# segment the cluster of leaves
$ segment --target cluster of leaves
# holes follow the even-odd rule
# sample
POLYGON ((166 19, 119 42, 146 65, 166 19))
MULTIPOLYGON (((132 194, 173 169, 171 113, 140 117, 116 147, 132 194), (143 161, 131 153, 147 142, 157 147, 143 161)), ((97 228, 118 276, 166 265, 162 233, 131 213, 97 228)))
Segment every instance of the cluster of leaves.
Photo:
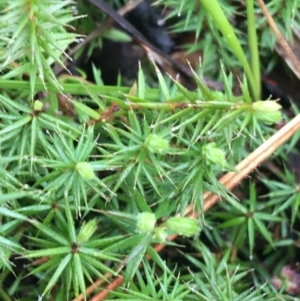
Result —
POLYGON ((1 28, 2 44, 1 63, 0 70, 6 71, 2 79, 17 78, 21 78, 25 74, 30 77, 31 96, 33 96, 35 89, 36 77, 40 78, 42 82, 46 81, 55 86, 60 87, 56 77, 51 68, 52 63, 57 63, 62 64, 61 56, 69 45, 77 39, 77 34, 67 32, 65 26, 75 19, 70 10, 65 8, 70 6, 73 1, 55 1, 50 4, 48 1, 38 1, 34 3, 23 1, 16 1, 12 3, 8 1, 2 1, 1 6, 1 20, 2 24, 1 28), (13 62, 18 62, 19 65, 15 66, 13 62))
MULTIPOLYGON (((269 277, 256 262, 258 273, 249 273, 252 264, 242 258, 246 255, 256 257, 255 238, 260 236, 273 246, 292 246, 293 241, 280 238, 274 241, 269 222, 285 224, 287 218, 270 214, 275 207, 282 215, 292 201, 286 201, 286 207, 279 205, 281 195, 269 195, 273 200, 258 209, 255 187, 251 186, 250 198, 239 203, 218 181, 218 175, 223 172, 234 170, 234 165, 247 155, 249 151, 273 132, 269 125, 280 119, 279 106, 271 101, 265 103, 252 101, 246 79, 241 83, 242 96, 234 96, 232 92, 232 75, 227 76, 222 68, 220 73, 224 84, 224 93, 209 90, 198 73, 193 74, 198 87, 196 91, 190 92, 178 83, 171 83, 157 70, 159 90, 148 90, 143 70, 139 70, 137 83, 130 88, 109 88, 98 85, 84 85, 75 81, 67 83, 56 78, 50 66, 53 62, 61 63, 64 50, 77 36, 68 32, 66 26, 73 19, 71 1, 17 1, 2 4, 2 15, 8 21, 1 29, 1 68, 4 74, 0 80, 0 85, 6 88, 0 96, 0 260, 0 297, 4 300, 16 299, 31 300, 41 296, 46 299, 68 300, 82 294, 85 299, 87 285, 98 279, 105 283, 109 275, 123 275, 127 284, 110 294, 112 300, 260 300, 266 296, 284 298, 268 285, 261 287, 262 281, 268 281, 269 277), (202 260, 184 253, 177 272, 171 261, 164 261, 152 246, 157 243, 177 244, 166 241, 166 235, 176 233, 190 236, 199 232, 200 224, 203 232, 190 243, 194 251, 201 253, 202 260), (219 194, 224 201, 221 205, 224 212, 203 217, 203 197, 205 190, 219 194), (58 103, 62 89, 69 106, 75 108, 76 118, 59 114, 58 103), (199 217, 197 223, 173 217, 178 214, 182 216, 189 203, 193 205, 199 217), (140 217, 151 216, 150 227, 139 221, 140 217), (229 264, 235 249, 243 253, 229 264), (191 269, 185 269, 184 259, 192 264, 191 269), (153 264, 143 259, 146 253, 151 257, 153 264), (36 91, 43 91, 48 88, 48 94, 36 95, 36 91), (254 282, 257 287, 251 291, 248 283, 254 282), (222 256, 210 251, 212 245, 222 256), (22 80, 24 75, 29 75, 29 81, 22 80), (31 101, 34 96, 40 96, 39 100, 31 101), (138 269, 142 261, 144 272, 138 269), (225 244, 231 240, 231 247, 225 244)), ((265 264, 271 267, 280 252, 267 247, 265 264)), ((278 183, 267 181, 271 191, 278 183)), ((293 220, 298 219, 295 204, 293 220)))
MULTIPOLYGON (((160 267, 166 266, 150 246, 158 237, 139 235, 135 216, 140 212, 154 212, 157 219, 183 213, 189 203, 193 203, 200 215, 203 205, 203 191, 210 190, 228 199, 227 191, 217 182, 217 176, 221 171, 231 169, 225 158, 235 161, 235 154, 250 134, 254 135, 254 131, 265 132, 264 126, 257 122, 259 115, 254 109, 253 104, 242 102, 248 97, 232 97, 230 83, 224 73, 224 82, 229 95, 209 91, 195 74, 200 90, 193 94, 177 83, 177 88, 184 94, 178 99, 172 100, 165 82, 159 73, 162 95, 161 102, 147 101, 143 74, 140 69, 138 89, 125 96, 127 100, 113 98, 114 103, 109 104, 98 112, 74 100, 79 118, 97 123, 83 127, 69 119, 63 120, 43 110, 45 103, 36 100, 31 108, 21 100, 14 101, 7 95, 1 96, 2 121, 1 138, 1 158, 2 170, 1 197, 4 233, 2 244, 3 268, 13 271, 9 259, 12 252, 17 252, 27 259, 43 258, 47 261, 30 271, 30 275, 46 271, 49 278, 42 293, 46 294, 59 278, 66 279, 60 284, 69 294, 72 282, 74 295, 78 295, 79 289, 85 293, 85 276, 89 281, 102 276, 101 271, 113 273, 111 269, 98 260, 110 260, 112 266, 119 261, 119 256, 110 252, 117 252, 125 255, 132 250, 127 260, 127 280, 133 276, 146 250, 160 267), (75 224, 89 217, 94 208, 109 217, 118 228, 107 225, 104 233, 91 237, 96 229, 84 235, 75 224), (6 237, 20 237, 28 235, 30 241, 22 245, 6 237), (116 104, 119 109, 115 117, 109 109, 116 104), (91 118, 100 115, 98 122, 91 118), (20 227, 24 221, 30 224, 20 227)), ((97 218, 100 228, 106 218, 97 218)))

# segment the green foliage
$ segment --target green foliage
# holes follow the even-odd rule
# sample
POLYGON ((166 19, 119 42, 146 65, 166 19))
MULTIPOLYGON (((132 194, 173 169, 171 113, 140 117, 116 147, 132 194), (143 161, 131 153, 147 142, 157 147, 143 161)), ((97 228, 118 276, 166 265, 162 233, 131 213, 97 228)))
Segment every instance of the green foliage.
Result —
MULTIPOLYGON (((228 45, 218 52, 210 51, 204 55, 202 72, 192 71, 198 89, 190 91, 180 84, 169 79, 154 64, 152 72, 156 72, 156 89, 150 89, 147 74, 140 67, 136 83, 131 87, 103 87, 100 70, 94 65, 95 86, 77 78, 57 78, 52 67, 54 63, 63 65, 66 48, 81 35, 74 32, 88 33, 91 25, 89 19, 79 19, 72 11, 73 1, 18 1, 1 1, 0 56, 1 64, 0 133, 0 300, 36 300, 39 296, 45 300, 69 300, 81 294, 87 299, 86 288, 100 278, 105 284, 110 281, 108 275, 124 276, 125 284, 110 293, 108 300, 274 300, 289 297, 275 291, 270 282, 273 271, 278 272, 286 262, 281 258, 287 248, 295 258, 294 239, 289 236, 289 226, 299 218, 299 188, 288 170, 283 171, 279 181, 263 178, 262 182, 268 191, 262 203, 255 183, 243 189, 243 196, 250 195, 239 201, 218 181, 220 174, 229 171, 253 149, 274 132, 272 125, 281 119, 280 105, 270 100, 263 102, 259 100, 260 88, 254 85, 259 79, 257 45, 265 45, 252 31, 250 46, 253 61, 248 65, 244 38, 228 23, 228 18, 238 12, 237 1, 209 1, 200 1, 205 9, 195 13, 196 1, 159 1, 171 8, 170 18, 182 14, 172 28, 176 32, 193 31, 200 37, 207 28, 209 32, 199 43, 189 47, 189 52, 203 46, 204 51, 225 44, 218 27, 227 38, 228 45), (217 208, 205 213, 203 196, 206 191, 218 194, 222 200, 217 208), (224 72, 234 66, 246 73, 241 79, 239 96, 233 94, 233 76, 224 72), (205 84, 201 72, 223 80, 224 92, 210 90, 205 84), (176 266, 172 258, 156 251, 154 244, 165 243, 170 254, 180 253, 176 266), (184 217, 184 212, 190 204, 198 216, 197 220, 184 217), (59 104, 59 97, 64 97, 71 114, 63 114, 59 104), (173 233, 180 237, 174 243, 166 238, 173 233), (264 242, 265 250, 260 251, 257 244, 258 239, 264 242), (274 236, 274 229, 281 226, 281 237, 274 236), (77 25, 76 30, 70 27, 70 23, 77 25), (223 63, 220 69, 219 54, 223 63), (24 267, 18 268, 19 261, 24 267)), ((280 26, 298 22, 297 2, 293 1, 284 8, 280 26)), ((90 11, 83 1, 77 1, 77 7, 82 13, 90 11)), ((248 18, 254 19, 253 3, 248 1, 248 18)), ((273 13, 280 12, 275 0, 268 3, 273 13)), ((259 30, 264 30, 265 22, 261 16, 258 20, 259 30)), ((106 16, 95 13, 101 22, 106 16)), ((114 39, 116 32, 105 32, 114 39)), ((119 1, 110 1, 117 7, 121 6, 119 1)))
POLYGON ((31 97, 33 97, 35 87, 36 77, 39 77, 43 83, 46 81, 61 89, 56 77, 50 67, 53 62, 63 65, 60 54, 64 53, 69 44, 75 41, 77 35, 67 31, 66 26, 75 19, 72 15, 69 9, 64 9, 71 5, 72 1, 55 1, 50 3, 47 1, 30 1, 26 3, 22 0, 12 2, 3 1, 2 6, 3 9, 1 17, 3 26, 0 31, 2 38, 7 44, 0 58, 2 62, 0 66, 1 70, 5 70, 5 74, 2 78, 20 78, 25 72, 30 78, 31 97), (13 63, 19 63, 18 67, 14 66, 13 63))

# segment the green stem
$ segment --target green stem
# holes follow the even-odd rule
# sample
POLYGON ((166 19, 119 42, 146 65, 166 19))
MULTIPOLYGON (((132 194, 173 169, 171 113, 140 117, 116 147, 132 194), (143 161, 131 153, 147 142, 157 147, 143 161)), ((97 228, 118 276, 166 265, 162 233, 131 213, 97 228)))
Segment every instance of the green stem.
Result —
MULTIPOLYGON (((119 97, 123 94, 129 93, 131 87, 101 86, 97 85, 82 83, 71 84, 69 83, 60 83, 63 88, 63 93, 69 93, 75 95, 90 95, 90 93, 119 97)), ((30 91, 30 81, 12 80, 6 80, 0 79, 0 89, 11 90, 26 90, 30 91)), ((41 81, 37 80, 35 84, 35 92, 41 91, 45 91, 45 85, 48 92, 53 92, 60 93, 60 91, 54 86, 48 83, 42 83, 41 81)), ((156 100, 160 99, 161 92, 157 89, 146 89, 146 98, 149 100, 156 100)))
POLYGON ((244 69, 247 76, 254 100, 256 100, 259 98, 259 94, 255 84, 255 80, 243 50, 238 40, 232 27, 228 21, 226 17, 217 0, 199 0, 205 9, 210 15, 216 25, 221 32, 228 43, 232 51, 235 55, 241 64, 244 69))
POLYGON ((258 47, 256 29, 255 22, 255 18, 254 5, 253 0, 247 0, 247 17, 248 35, 248 39, 250 51, 251 59, 251 66, 253 77, 254 77, 255 85, 258 97, 262 96, 261 95, 261 84, 260 69, 260 65, 258 47))

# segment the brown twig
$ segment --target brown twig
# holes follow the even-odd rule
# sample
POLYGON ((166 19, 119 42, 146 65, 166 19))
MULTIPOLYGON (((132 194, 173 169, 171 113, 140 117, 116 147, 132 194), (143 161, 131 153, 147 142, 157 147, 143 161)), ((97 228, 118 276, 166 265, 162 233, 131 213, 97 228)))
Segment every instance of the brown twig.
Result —
POLYGON ((288 43, 279 30, 277 26, 269 12, 263 0, 257 0, 260 7, 269 24, 270 28, 272 29, 275 34, 277 38, 279 43, 283 49, 285 53, 292 63, 293 65, 296 69, 298 74, 300 74, 300 63, 288 43))
MULTIPOLYGON (((240 172, 230 172, 228 173, 220 179, 220 183, 224 185, 229 190, 233 188, 240 183, 242 179, 248 175, 263 162, 271 155, 298 130, 300 129, 300 113, 270 138, 266 141, 253 152, 246 158, 235 167, 240 172)), ((214 205, 218 200, 220 196, 210 193, 206 196, 204 206, 204 211, 206 211, 214 205)))
POLYGON ((114 280, 114 281, 107 285, 105 289, 104 289, 96 295, 89 300, 90 301, 99 301, 104 299, 110 292, 114 290, 118 287, 123 283, 124 279, 122 276, 117 276, 114 280))

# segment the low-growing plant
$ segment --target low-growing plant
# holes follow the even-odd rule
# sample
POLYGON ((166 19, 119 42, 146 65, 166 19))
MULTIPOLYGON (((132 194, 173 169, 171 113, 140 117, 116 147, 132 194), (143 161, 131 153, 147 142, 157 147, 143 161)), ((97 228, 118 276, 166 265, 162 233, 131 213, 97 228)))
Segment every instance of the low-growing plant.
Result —
MULTIPOLYGON (((284 286, 281 269, 297 260, 296 250, 299 232, 295 226, 298 220, 299 187, 293 174, 286 167, 273 180, 262 174, 243 182, 239 191, 234 193, 220 182, 220 175, 229 172, 238 173, 236 165, 276 132, 274 125, 282 120, 281 107, 277 100, 261 100, 261 64, 270 48, 265 36, 269 29, 264 18, 252 0, 244 5, 237 1, 191 1, 160 0, 160 4, 169 8, 170 14, 166 17, 173 20, 172 30, 177 32, 194 31, 197 37, 203 35, 204 39, 188 47, 190 52, 200 46, 205 50, 202 70, 190 70, 198 89, 190 90, 166 75, 153 63, 151 68, 156 74, 156 89, 147 80, 147 67, 140 66, 135 83, 131 87, 102 85, 101 72, 94 65, 95 85, 80 77, 55 75, 53 64, 64 65, 69 47, 90 30, 91 20, 73 12, 85 5, 82 1, 40 0, 32 1, 1 1, 0 54, 1 69, 0 88, 0 300, 6 300, 159 300, 293 300, 291 287, 296 277, 288 278, 288 286, 284 286), (249 48, 243 35, 229 21, 230 16, 236 19, 242 4, 244 26, 248 22, 249 48), (203 75, 222 81, 223 91, 215 91, 206 85, 203 75), (207 212, 205 197, 208 193, 218 195, 221 201, 207 212), (229 71, 234 66, 240 71, 239 84, 240 96, 233 93, 235 77, 229 71), (282 276, 279 282, 271 278, 278 274, 282 276), (221 45, 220 52, 208 50, 221 45)), ((282 29, 291 24, 299 27, 298 1, 290 1, 281 12, 278 0, 272 0, 268 5, 282 29)), ((284 145, 277 151, 280 162, 286 162, 286 149, 294 149, 300 134, 296 134, 289 145, 284 145)), ((118 8, 122 1, 106 1, 118 8)))

